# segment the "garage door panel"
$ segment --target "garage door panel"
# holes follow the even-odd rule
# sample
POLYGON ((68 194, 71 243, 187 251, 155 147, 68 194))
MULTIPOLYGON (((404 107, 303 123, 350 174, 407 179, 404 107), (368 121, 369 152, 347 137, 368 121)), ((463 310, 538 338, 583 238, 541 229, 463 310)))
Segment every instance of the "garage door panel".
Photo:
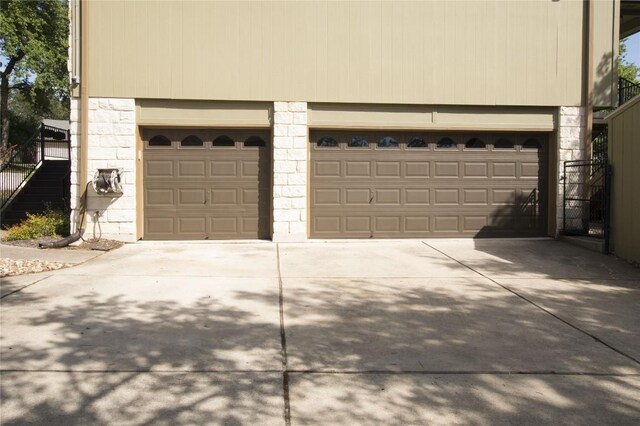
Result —
POLYGON ((426 206, 430 204, 430 190, 421 188, 408 188, 404 190, 405 196, 405 204, 409 206, 426 206))
POLYGON ((315 162, 313 168, 314 172, 313 176, 317 178, 322 177, 334 177, 338 178, 341 176, 340 171, 340 161, 334 160, 336 161, 319 161, 315 162))
POLYGON ((377 161, 375 164, 376 177, 392 177, 397 178, 401 177, 400 168, 400 162, 377 161))
POLYGON ((399 188, 397 189, 379 189, 375 191, 375 195, 374 199, 376 204, 390 205, 395 206, 401 206, 401 189, 399 188))
MULTIPOLYGON (((176 142, 170 147, 154 148, 145 141, 143 190, 144 194, 144 239, 213 239, 268 238, 270 233, 270 149, 267 143, 264 147, 244 147, 244 141, 251 136, 256 136, 265 141, 270 140, 268 132, 261 130, 204 129, 196 131, 185 129, 171 129, 178 142, 193 132, 202 139, 202 148, 179 148, 176 142), (214 146, 213 141, 223 135, 231 146, 214 146)), ((143 138, 147 141, 155 134, 162 133, 163 129, 143 129, 143 138)))
POLYGON ((319 234, 328 234, 332 236, 339 236, 341 229, 340 225, 342 217, 338 216, 322 216, 320 215, 313 218, 313 227, 315 231, 319 234))
POLYGON ((371 198, 371 190, 368 188, 345 188, 344 190, 345 194, 344 203, 346 206, 353 205, 369 205, 371 198))
POLYGON ((464 177, 485 178, 489 178, 488 172, 489 168, 488 166, 488 162, 464 162, 464 177))
POLYGON ((459 191, 456 187, 456 189, 435 189, 434 192, 435 196, 434 203, 436 205, 452 205, 457 206, 459 203, 459 191))
POLYGON ((178 177, 186 177, 188 178, 193 177, 197 177, 202 178, 206 176, 206 164, 204 160, 195 161, 185 160, 179 160, 178 163, 178 177))
POLYGON ((446 216, 434 216, 434 232, 438 233, 439 232, 448 232, 457 233, 459 230, 459 220, 458 216, 446 216))
POLYGON ((516 178, 516 162, 493 162, 493 178, 516 178))
MULTIPOLYGON (((490 236, 544 235, 544 180, 541 175, 546 166, 546 151, 522 151, 517 141, 513 149, 493 149, 490 141, 496 140, 500 135, 478 134, 479 138, 488 142, 485 147, 465 148, 464 143, 475 134, 426 133, 420 137, 427 142, 424 148, 410 148, 406 145, 415 132, 384 132, 358 132, 372 144, 368 149, 347 148, 346 143, 350 138, 349 134, 336 131, 314 130, 311 134, 311 181, 310 220, 311 236, 367 238, 371 237, 490 236), (314 141, 329 133, 338 141, 338 146, 327 149, 316 148, 314 141), (375 149, 375 143, 383 136, 391 136, 400 143, 395 149, 375 149), (435 148, 435 142, 447 136, 456 143, 452 149, 435 148)), ((546 144, 546 136, 537 133, 537 138, 546 144)))
POLYGON ((178 189, 178 196, 179 200, 178 205, 179 207, 184 206, 203 206, 206 202, 206 190, 203 188, 196 189, 178 189))
POLYGON ((223 205, 232 206, 238 204, 237 189, 211 189, 211 205, 223 205))
POLYGON ((438 178, 447 177, 445 178, 455 177, 459 177, 459 166, 458 162, 435 161, 435 170, 434 177, 438 178))
POLYGON ((336 206, 341 204, 341 190, 338 188, 333 188, 329 189, 314 189, 313 192, 314 194, 313 199, 315 204, 320 205, 332 205, 336 206))
POLYGON ((172 178, 174 174, 173 167, 173 160, 147 160, 144 167, 146 177, 163 177, 172 178))
POLYGON ((415 233, 430 232, 430 216, 405 216, 404 221, 405 228, 405 232, 410 233, 415 233))
POLYGON ((148 217, 145 222, 145 230, 152 234, 167 235, 171 235, 175 233, 175 225, 173 217, 148 217))
POLYGON ((204 236, 206 233, 206 219, 203 215, 202 217, 179 217, 177 221, 178 225, 178 233, 183 234, 198 234, 204 236))
POLYGON ((236 216, 222 216, 220 217, 213 217, 210 219, 211 225, 211 234, 239 234, 238 219, 236 216))
POLYGON ((481 205, 485 206, 489 204, 488 189, 463 189, 463 205, 481 205))
POLYGON ((430 175, 430 163, 426 161, 407 161, 403 164, 405 164, 405 176, 409 178, 413 177, 414 178, 428 178, 430 175))
POLYGON ((368 216, 345 216, 345 226, 344 228, 346 232, 365 233, 369 233, 371 229, 371 218, 368 216))
MULTIPOLYGON (((216 177, 230 177, 234 178, 238 177, 237 169, 237 165, 236 161, 223 161, 220 160, 216 161, 210 161, 210 175, 216 177)), ((225 153, 221 149, 218 153, 225 153)))
POLYGON ((174 198, 174 189, 158 188, 148 188, 145 193, 146 197, 145 204, 154 207, 173 207, 175 203, 174 198))

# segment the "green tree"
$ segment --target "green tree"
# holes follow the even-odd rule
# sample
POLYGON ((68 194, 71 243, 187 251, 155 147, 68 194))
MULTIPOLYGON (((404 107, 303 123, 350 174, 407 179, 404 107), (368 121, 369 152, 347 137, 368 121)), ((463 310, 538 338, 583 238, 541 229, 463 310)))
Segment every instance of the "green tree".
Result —
POLYGON ((69 86, 67 68, 69 22, 67 0, 0 0, 0 62, 0 125, 1 131, 0 152, 8 148, 12 116, 27 117, 49 115, 53 114, 58 116, 68 114, 68 98, 69 86), (25 102, 31 107, 31 111, 25 114, 25 102), (10 106, 14 106, 18 111, 10 113, 10 106))
POLYGON ((626 44, 624 40, 620 40, 619 50, 618 73, 619 76, 636 83, 640 83, 640 67, 633 63, 629 62, 627 58, 626 59, 627 49, 626 44))

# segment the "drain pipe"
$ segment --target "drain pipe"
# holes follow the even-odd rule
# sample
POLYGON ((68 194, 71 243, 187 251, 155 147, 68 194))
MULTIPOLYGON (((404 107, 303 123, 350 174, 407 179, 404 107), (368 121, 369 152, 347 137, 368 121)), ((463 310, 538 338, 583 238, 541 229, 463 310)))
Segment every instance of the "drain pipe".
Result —
MULTIPOLYGON (((85 206, 76 205, 79 207, 79 217, 75 221, 80 223, 77 230, 79 230, 86 214, 86 210, 88 183, 88 118, 89 104, 88 51, 89 0, 81 0, 80 5, 80 23, 81 27, 80 60, 80 120, 79 157, 78 161, 79 169, 79 190, 85 189, 84 200, 85 206)), ((78 192, 78 200, 80 203, 84 195, 78 192)))

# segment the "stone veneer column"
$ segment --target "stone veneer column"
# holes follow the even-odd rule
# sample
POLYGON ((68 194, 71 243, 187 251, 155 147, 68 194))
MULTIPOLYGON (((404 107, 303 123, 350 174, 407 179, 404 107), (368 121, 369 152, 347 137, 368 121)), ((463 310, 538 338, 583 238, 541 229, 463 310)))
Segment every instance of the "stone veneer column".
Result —
POLYGON ((560 107, 559 111, 558 142, 558 192, 556 219, 556 236, 562 230, 563 222, 563 206, 564 190, 563 185, 564 161, 577 160, 583 160, 587 158, 585 138, 586 134, 586 107, 560 107))
POLYGON ((298 242, 307 240, 307 170, 308 148, 307 113, 307 102, 274 102, 273 129, 273 242, 298 242))
MULTIPOLYGON (((129 242, 135 241, 136 235, 136 164, 135 159, 136 145, 135 101, 131 99, 101 98, 90 98, 89 103, 88 172, 87 181, 91 181, 97 168, 122 168, 124 172, 122 176, 123 196, 114 197, 97 195, 89 184, 87 206, 87 215, 84 222, 85 238, 92 238, 95 230, 95 236, 129 242)), ((75 230, 78 210, 80 206, 80 198, 84 192, 84 188, 79 188, 79 160, 80 100, 75 98, 71 100, 71 130, 72 138, 71 186, 72 230, 75 230)))

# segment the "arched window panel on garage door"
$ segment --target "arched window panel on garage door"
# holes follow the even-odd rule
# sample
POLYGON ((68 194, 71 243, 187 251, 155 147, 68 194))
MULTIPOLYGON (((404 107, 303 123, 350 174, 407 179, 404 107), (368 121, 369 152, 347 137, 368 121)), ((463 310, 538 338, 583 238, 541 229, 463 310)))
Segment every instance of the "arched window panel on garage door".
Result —
POLYGON ((335 138, 328 136, 324 136, 319 139, 318 139, 316 143, 316 147, 321 148, 336 148, 339 146, 338 142, 335 138))
POLYGON ((407 144, 407 148, 427 148, 427 143, 424 138, 420 137, 412 137, 407 144))
POLYGON ((349 141, 347 146, 350 148, 367 148, 369 147, 369 143, 364 137, 358 136, 354 136, 349 141))
POLYGON ((477 137, 473 137, 467 141, 465 145, 465 149, 482 150, 486 149, 486 143, 481 139, 477 137))
POLYGON ((442 137, 437 141, 436 145, 436 149, 448 149, 450 150, 457 149, 457 144, 452 138, 448 137, 442 137))
POLYGON ((379 140, 377 144, 377 148, 387 149, 392 148, 399 148, 399 144, 398 143, 393 137, 389 136, 384 136, 379 140))
POLYGON ((536 138, 529 138, 523 143, 522 148, 524 150, 532 150, 532 151, 541 149, 541 145, 540 141, 536 138))
POLYGON ((150 140, 149 138, 148 144, 147 144, 149 148, 169 148, 173 145, 172 144, 171 140, 167 137, 161 134, 153 136, 150 140))
POLYGON ((499 137, 494 143, 494 149, 505 150, 511 150, 515 149, 514 143, 511 138, 503 137, 499 137))
POLYGON ((204 142, 198 136, 192 135, 190 135, 181 140, 180 147, 193 148, 201 148, 204 146, 204 142))
POLYGON ((232 140, 229 136, 223 135, 222 135, 215 138, 212 143, 212 147, 217 148, 231 148, 235 147, 235 143, 233 139, 232 140))
POLYGON ((258 147, 258 148, 267 146, 266 145, 266 141, 261 138, 257 136, 251 136, 245 140, 244 143, 244 147, 258 147))

